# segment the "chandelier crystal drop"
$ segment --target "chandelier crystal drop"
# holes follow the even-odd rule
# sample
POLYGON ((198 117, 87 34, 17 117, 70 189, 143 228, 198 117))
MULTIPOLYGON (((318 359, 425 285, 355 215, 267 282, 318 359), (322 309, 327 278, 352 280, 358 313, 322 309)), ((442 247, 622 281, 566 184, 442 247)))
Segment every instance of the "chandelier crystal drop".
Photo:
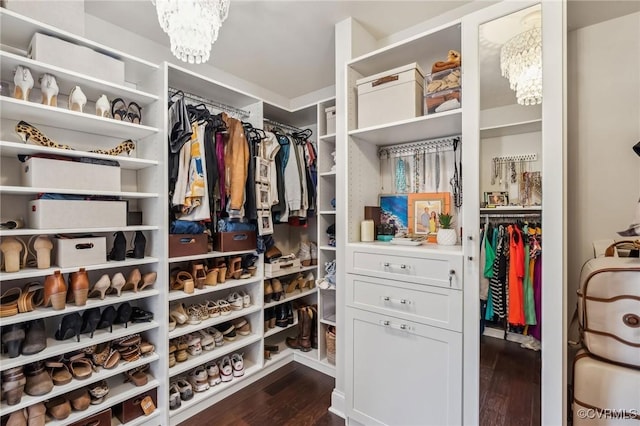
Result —
POLYGON ((510 83, 510 88, 516 92, 517 102, 521 105, 534 105, 542 103, 542 36, 540 27, 534 27, 523 32, 512 38, 504 44, 501 50, 500 59, 502 76, 508 78, 510 83))
POLYGON ((212 45, 217 39, 220 27, 228 17, 230 0, 151 0, 156 8, 159 23, 164 32, 169 35, 172 54, 184 62, 200 64, 208 61, 212 45))

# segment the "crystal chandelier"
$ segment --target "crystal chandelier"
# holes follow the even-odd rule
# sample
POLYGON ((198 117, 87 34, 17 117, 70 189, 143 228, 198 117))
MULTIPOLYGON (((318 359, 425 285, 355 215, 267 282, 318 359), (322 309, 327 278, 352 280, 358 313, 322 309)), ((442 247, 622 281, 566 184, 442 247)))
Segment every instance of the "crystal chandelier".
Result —
POLYGON ((540 12, 536 11, 526 16, 522 22, 527 30, 517 35, 506 42, 501 49, 500 59, 502 76, 508 78, 510 83, 510 88, 516 92, 517 102, 521 105, 534 105, 542 103, 542 37, 540 25, 540 12))
POLYGON ((228 16, 230 0, 151 0, 156 8, 158 19, 162 29, 169 35, 172 54, 184 62, 200 64, 209 60, 212 44, 217 40, 219 29, 228 16))

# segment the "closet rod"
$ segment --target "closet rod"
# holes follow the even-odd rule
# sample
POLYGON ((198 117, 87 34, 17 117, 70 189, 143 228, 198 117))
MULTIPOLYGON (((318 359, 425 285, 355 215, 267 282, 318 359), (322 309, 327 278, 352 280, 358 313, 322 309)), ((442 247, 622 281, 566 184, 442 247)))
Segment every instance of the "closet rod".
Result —
POLYGON ((433 149, 439 149, 452 148, 453 144, 456 140, 460 141, 461 135, 447 137, 427 140, 407 143, 380 147, 378 153, 379 158, 385 158, 390 155, 400 155, 402 154, 411 155, 418 151, 425 151, 433 149))
POLYGON ((241 119, 250 117, 251 113, 248 111, 237 108, 201 97, 197 95, 182 91, 182 90, 170 87, 169 86, 168 91, 170 97, 175 94, 179 91, 183 93, 185 98, 197 103, 201 103, 214 109, 232 114, 237 118, 241 118, 241 119))
POLYGON ((504 213, 500 214, 486 213, 481 213, 480 216, 482 218, 539 218, 541 217, 541 213, 520 213, 508 214, 504 213))
POLYGON ((276 127, 281 127, 279 128, 290 130, 294 132, 299 132, 303 130, 294 126, 278 122, 279 121, 272 120, 264 117, 263 122, 266 124, 276 127))

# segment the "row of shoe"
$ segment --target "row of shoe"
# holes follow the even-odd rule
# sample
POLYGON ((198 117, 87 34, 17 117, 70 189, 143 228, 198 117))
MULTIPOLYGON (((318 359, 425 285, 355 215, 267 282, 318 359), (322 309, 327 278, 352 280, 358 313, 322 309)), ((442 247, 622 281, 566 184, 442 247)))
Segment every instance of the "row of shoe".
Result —
POLYGON ((199 304, 192 304, 187 307, 182 303, 177 304, 170 306, 169 323, 169 328, 172 332, 177 326, 187 324, 192 325, 196 325, 207 319, 221 316, 228 315, 233 311, 238 311, 247 308, 251 306, 251 295, 244 290, 238 292, 231 292, 225 299, 213 300, 207 300, 203 303, 199 304))
POLYGON ((318 280, 318 287, 325 290, 330 289, 334 289, 335 291, 336 285, 336 262, 334 258, 333 260, 325 262, 325 275, 322 279, 318 280))
POLYGON ((285 328, 295 323, 294 312, 292 302, 287 302, 264 310, 264 331, 266 332, 270 329, 277 327, 285 328))
POLYGON ((145 257, 146 245, 146 237, 142 231, 136 231, 132 241, 133 245, 132 249, 127 250, 127 241, 124 232, 118 230, 114 235, 114 239, 112 248, 108 255, 108 260, 119 261, 123 261, 127 258, 141 259, 145 257))
POLYGON ((227 259, 223 258, 216 258, 209 265, 204 263, 195 262, 191 262, 188 272, 178 267, 171 270, 170 277, 170 290, 183 290, 186 294, 191 294, 197 289, 203 289, 207 286, 214 286, 231 278, 238 279, 246 279, 256 275, 257 267, 255 264, 257 257, 253 255, 249 255, 243 257, 239 256, 227 259))
POLYGON ((203 365, 196 368, 188 373, 186 378, 183 377, 171 382, 169 388, 169 406, 171 410, 180 408, 182 401, 187 401, 193 398, 195 392, 204 392, 221 383, 229 382, 236 378, 243 376, 245 369, 244 365, 243 354, 234 353, 221 359, 203 365))
POLYGON ((279 301, 285 299, 287 294, 293 293, 297 290, 303 291, 306 289, 312 289, 315 285, 315 278, 313 273, 309 272, 305 275, 299 273, 291 280, 283 284, 278 278, 268 279, 264 280, 264 300, 266 304, 272 301, 279 301))
POLYGON ((296 349, 306 352, 318 348, 318 331, 317 327, 318 321, 317 304, 306 306, 300 306, 297 310, 297 318, 298 322, 297 327, 297 335, 294 337, 287 337, 285 343, 289 348, 296 349))
MULTIPOLYGON (((136 124, 140 124, 141 120, 141 112, 142 108, 135 102, 126 103, 120 98, 116 98, 111 103, 103 93, 95 103, 95 109, 96 115, 103 117, 110 117, 118 120, 127 121, 136 124)), ((33 76, 29 68, 18 65, 14 71, 14 98, 29 101, 29 97, 35 83, 33 76)), ((59 88, 55 76, 45 73, 39 77, 40 89, 42 96, 42 104, 50 106, 57 107, 57 100, 59 93, 59 88)), ((82 91, 80 87, 76 85, 71 91, 68 96, 68 109, 75 111, 82 112, 87 102, 87 97, 82 91)))
POLYGON ((31 267, 35 267, 39 269, 48 269, 51 265, 51 252, 53 248, 53 244, 47 235, 33 235, 26 244, 21 238, 13 237, 3 237, 0 247, 4 260, 4 268, 5 272, 17 272, 22 268, 31 267))

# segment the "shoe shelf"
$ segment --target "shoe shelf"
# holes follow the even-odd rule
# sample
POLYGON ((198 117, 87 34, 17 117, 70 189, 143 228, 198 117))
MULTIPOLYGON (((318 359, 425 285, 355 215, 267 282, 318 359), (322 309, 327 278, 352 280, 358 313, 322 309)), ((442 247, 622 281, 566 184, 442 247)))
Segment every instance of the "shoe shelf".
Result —
MULTIPOLYGON (((5 354, 0 355, 0 370, 3 371, 15 367, 21 366, 33 362, 43 360, 82 349, 93 344, 97 344, 157 328, 160 325, 154 321, 149 322, 129 324, 127 328, 121 325, 114 325, 112 333, 105 329, 96 330, 92 339, 88 334, 81 334, 80 343, 74 337, 63 341, 56 340, 52 337, 47 337, 47 348, 36 354, 27 356, 21 355, 15 358, 10 358, 5 354)), ((49 334, 53 330, 49 330, 49 334)))
POLYGON ((54 107, 4 96, 0 96, 0 105, 3 119, 9 119, 18 122, 22 120, 34 126, 43 123, 55 123, 55 127, 113 138, 130 139, 134 141, 159 133, 159 128, 102 117, 89 113, 73 111, 59 107, 54 107))
POLYGON ((301 272, 315 270, 319 267, 316 265, 309 266, 302 266, 298 268, 287 268, 286 270, 278 271, 272 274, 268 274, 266 271, 264 278, 266 279, 277 278, 301 272))
POLYGON ((183 362, 179 362, 169 369, 169 377, 173 377, 191 370, 197 367, 205 364, 211 361, 225 356, 231 353, 236 352, 244 347, 260 341, 262 337, 258 334, 253 334, 246 336, 240 336, 238 335, 234 341, 230 342, 225 341, 224 345, 216 348, 210 351, 203 351, 201 355, 195 356, 189 356, 188 360, 183 362))
POLYGON ((55 310, 51 307, 45 308, 37 308, 33 311, 2 318, 0 320, 0 324, 3 326, 31 321, 33 320, 65 315, 75 312, 81 312, 91 308, 100 307, 132 301, 159 295, 159 290, 151 288, 143 290, 138 292, 128 291, 123 292, 120 297, 114 294, 106 296, 104 300, 89 298, 85 306, 66 305, 65 309, 59 310, 55 310))
POLYGON ((124 424, 120 422, 120 421, 117 417, 113 416, 111 420, 111 426, 138 426, 144 424, 162 424, 161 420, 154 420, 159 416, 161 411, 156 407, 156 410, 152 413, 148 415, 143 415, 131 421, 124 424))
POLYGON ((214 251, 204 254, 189 256, 177 257, 169 258, 169 263, 174 263, 213 258, 220 257, 233 256, 237 256, 246 254, 255 253, 255 250, 245 250, 241 251, 222 252, 214 251))
POLYGON ((327 215, 335 215, 336 213, 336 211, 334 210, 323 210, 318 212, 320 213, 318 214, 327 215))
POLYGON ((336 139, 336 133, 330 133, 332 134, 327 134, 319 137, 318 139, 322 141, 331 142, 329 143, 334 143, 336 139))
POLYGON ((196 405, 213 397, 212 396, 221 392, 231 387, 250 376, 257 373, 261 370, 261 366, 251 363, 245 359, 244 362, 245 371, 243 376, 239 377, 234 377, 231 381, 218 384, 203 392, 194 392, 193 398, 187 401, 182 401, 180 407, 173 410, 169 410, 170 417, 174 417, 196 405))
POLYGON ((173 331, 169 332, 168 338, 171 339, 198 331, 199 330, 220 324, 244 316, 260 311, 262 309, 260 305, 252 305, 250 307, 235 311, 231 311, 228 315, 222 315, 207 319, 197 324, 192 324, 178 325, 173 331))
MULTIPOLYGON (((20 279, 42 277, 53 274, 57 269, 63 273, 77 272, 80 267, 69 267, 65 268, 55 267, 45 269, 29 268, 22 269, 17 272, 13 272, 9 273, 5 272, 0 272, 0 282, 20 279)), ((148 264, 158 263, 159 259, 154 257, 146 257, 142 259, 127 259, 123 261, 108 261, 102 264, 88 265, 83 267, 88 271, 119 268, 123 268, 148 264)), ((73 232, 93 232, 93 229, 78 229, 73 232)))
POLYGON ((332 251, 336 251, 336 248, 337 247, 333 246, 324 245, 319 247, 320 250, 332 251))
POLYGON ((4 157, 15 157, 18 155, 29 155, 42 154, 63 155, 67 157, 85 157, 99 159, 114 160, 118 161, 121 169, 132 170, 138 170, 158 166, 159 162, 154 160, 142 159, 126 156, 115 156, 103 154, 91 153, 85 151, 75 150, 65 150, 57 148, 51 148, 33 144, 27 144, 20 142, 0 141, 0 155, 4 157))
POLYGON ((13 72, 18 65, 29 68, 36 82, 38 76, 47 73, 53 75, 56 79, 60 94, 68 94, 76 85, 81 87, 88 100, 95 101, 103 94, 107 95, 108 99, 122 98, 128 101, 132 100, 144 107, 158 100, 158 96, 150 93, 144 92, 104 80, 99 79, 83 74, 53 65, 30 59, 26 57, 3 51, 0 51, 0 63, 2 63, 2 72, 0 74, 2 81, 13 81, 13 72))
MULTIPOLYGON (((7 230, 0 230, 0 237, 9 236, 37 235, 48 234, 62 234, 79 233, 86 234, 89 230, 85 228, 81 229, 73 228, 39 229, 20 228, 21 229, 7 230)), ((127 232, 142 231, 152 231, 159 230, 159 226, 140 225, 140 226, 113 227, 97 228, 90 228, 91 233, 109 233, 119 231, 127 232)))
POLYGON ((264 333, 264 337, 265 339, 269 337, 296 326, 298 325, 298 323, 297 319, 296 319, 293 324, 286 325, 288 326, 286 327, 281 327, 277 326, 274 328, 269 329, 268 331, 264 333))
POLYGON ((0 186, 0 192, 3 194, 10 194, 21 195, 28 194, 51 193, 75 195, 85 195, 90 194, 96 196, 107 196, 118 197, 128 199, 135 199, 158 198, 158 193, 130 192, 108 191, 86 190, 51 188, 35 187, 13 186, 0 186))
POLYGON ((103 403, 95 405, 90 405, 89 408, 83 411, 73 411, 71 415, 65 419, 57 421, 53 420, 46 423, 47 426, 65 426, 82 420, 88 417, 98 413, 117 404, 125 401, 159 386, 160 382, 148 374, 148 383, 142 386, 136 386, 130 383, 122 383, 121 379, 112 378, 107 381, 110 390, 103 403))
POLYGON ((170 302, 190 298, 194 296, 198 296, 235 288, 260 281, 262 281, 262 277, 254 276, 250 278, 236 280, 234 279, 226 280, 226 282, 221 284, 217 284, 214 286, 206 286, 202 289, 195 289, 194 293, 188 294, 181 290, 173 290, 169 291, 168 298, 170 302))
POLYGON ((336 317, 335 313, 333 314, 328 316, 320 319, 320 322, 327 325, 334 326, 335 328, 336 324, 336 317))
POLYGON ((336 171, 326 171, 328 172, 323 172, 319 173, 319 176, 324 177, 335 177, 336 175, 336 171))
POLYGON ((308 295, 312 295, 317 293, 317 288, 313 286, 313 288, 303 291, 297 289, 291 293, 285 293, 285 298, 281 300, 277 301, 273 301, 268 303, 265 303, 263 308, 265 309, 273 307, 294 300, 304 297, 308 295))
POLYGON ((24 393, 20 403, 15 405, 8 405, 4 400, 0 405, 0 409, 4 415, 14 412, 40 402, 48 400, 59 395, 63 395, 76 389, 81 388, 104 379, 107 379, 132 369, 158 360, 161 357, 156 352, 132 362, 120 362, 117 367, 110 369, 100 368, 100 370, 92 373, 91 377, 81 380, 73 378, 70 383, 60 386, 54 385, 53 389, 47 394, 40 396, 31 396, 24 393))

